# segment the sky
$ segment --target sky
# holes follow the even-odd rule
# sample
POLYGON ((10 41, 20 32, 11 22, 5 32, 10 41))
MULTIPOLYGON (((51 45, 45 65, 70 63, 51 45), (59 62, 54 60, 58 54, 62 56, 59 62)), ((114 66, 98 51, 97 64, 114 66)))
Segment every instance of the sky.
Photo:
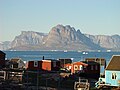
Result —
POLYGON ((120 35, 120 0, 0 0, 0 41, 11 41, 17 36, 21 34, 21 31, 33 31, 38 32, 49 33, 52 27, 56 26, 58 24, 66 25, 70 25, 76 29, 80 29, 82 33, 90 34, 95 35, 112 35, 116 34, 120 35))

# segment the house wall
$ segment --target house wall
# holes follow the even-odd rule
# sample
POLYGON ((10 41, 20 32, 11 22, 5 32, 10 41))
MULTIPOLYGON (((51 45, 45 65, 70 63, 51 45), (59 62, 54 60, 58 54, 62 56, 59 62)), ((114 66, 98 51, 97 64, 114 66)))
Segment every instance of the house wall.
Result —
POLYGON ((119 86, 118 81, 119 79, 120 81, 120 71, 115 71, 105 70, 105 81, 107 84, 111 84, 111 86, 119 86), (116 73, 116 79, 112 79, 112 73, 116 73))
POLYGON ((27 64, 27 69, 30 70, 41 70, 42 68, 42 61, 38 61, 38 66, 36 68, 34 65, 34 61, 29 61, 27 64))
POLYGON ((5 66, 5 53, 1 52, 0 53, 0 68, 4 68, 5 66))
POLYGON ((73 64, 72 67, 72 71, 71 69, 72 73, 77 73, 75 72, 80 71, 80 65, 82 64, 77 65, 79 64, 73 64))
POLYGON ((4 53, 0 53, 0 60, 5 60, 5 54, 4 53))
POLYGON ((51 66, 52 68, 51 63, 51 61, 43 60, 42 63, 42 69, 45 70, 51 71, 51 66))
POLYGON ((19 64, 17 63, 13 64, 12 63, 10 67, 13 69, 18 68, 19 64))
POLYGON ((66 64, 65 68, 66 67, 69 71, 70 69, 71 73, 75 73, 80 71, 84 71, 83 67, 85 66, 79 63, 74 63, 76 64, 66 64))
POLYGON ((84 72, 91 74, 97 73, 100 74, 100 65, 96 64, 97 65, 90 65, 90 64, 86 67, 86 71, 84 72), (97 70, 96 68, 97 66, 97 70))
POLYGON ((98 79, 100 76, 100 65, 98 64, 88 64, 88 65, 84 71, 84 75, 90 78, 93 78, 98 79), (97 65, 97 70, 96 68, 97 65))
POLYGON ((0 68, 4 68, 5 66, 5 60, 0 60, 0 68))
POLYGON ((51 62, 52 66, 51 64, 51 70, 55 71, 59 71, 60 69, 60 61, 53 61, 51 62))
POLYGON ((20 59, 18 66, 18 68, 24 68, 25 66, 24 62, 21 60, 20 59))
POLYGON ((38 61, 38 66, 33 65, 35 64, 35 61, 30 61, 27 63, 26 64, 26 68, 29 70, 45 70, 52 71, 56 71, 60 69, 60 62, 58 61, 44 60, 40 61, 38 61))
POLYGON ((65 66, 65 64, 71 64, 72 62, 72 60, 70 59, 66 59, 62 58, 64 59, 59 59, 61 68, 64 68, 65 66))

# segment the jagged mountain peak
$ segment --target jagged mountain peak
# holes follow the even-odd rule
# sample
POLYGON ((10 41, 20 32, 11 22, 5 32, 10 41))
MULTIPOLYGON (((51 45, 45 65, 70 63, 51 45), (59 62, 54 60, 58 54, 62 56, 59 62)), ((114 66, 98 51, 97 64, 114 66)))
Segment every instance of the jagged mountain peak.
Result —
POLYGON ((78 33, 82 34, 79 32, 81 31, 77 32, 74 27, 72 27, 69 25, 64 26, 60 24, 56 26, 51 29, 49 35, 48 34, 48 39, 51 39, 51 37, 54 38, 58 38, 63 40, 63 42, 66 38, 67 41, 71 41, 79 39, 78 38, 77 33, 78 33))
MULTIPOLYGON (((65 25, 59 24, 57 25, 50 30, 50 32, 58 31, 56 32, 61 33, 63 33, 61 32, 66 33, 71 32, 76 33, 76 29, 73 27, 72 27, 69 25, 63 26, 65 25)), ((81 33, 79 29, 77 30, 80 34, 81 33)))
MULTIPOLYGON (((120 51, 120 36, 118 35, 114 35, 110 36, 106 35, 93 35, 83 34, 79 29, 77 30, 73 27, 69 25, 65 25, 59 24, 51 28, 50 32, 47 34, 42 33, 38 32, 30 31, 22 31, 20 35, 16 36, 14 40, 9 44, 9 49, 10 47, 13 51, 14 49, 17 50, 99 50, 104 48, 107 49, 119 49, 120 51)), ((0 43, 0 48, 3 48, 3 44, 5 43, 0 43)), ((5 45, 7 44, 4 45, 6 47, 5 45)))
POLYGON ((47 36, 43 33, 42 33, 31 31, 21 31, 21 34, 15 37, 16 38, 12 41, 11 46, 12 44, 12 48, 26 45, 34 45, 41 44, 43 41, 44 36, 47 36))
POLYGON ((83 34, 81 33, 79 29, 77 30, 73 27, 72 27, 69 25, 64 26, 62 25, 58 25, 54 27, 50 30, 50 32, 47 37, 45 41, 45 45, 48 46, 55 46, 53 45, 58 46, 63 46, 67 48, 68 47, 66 46, 71 47, 75 49, 80 48, 78 47, 83 47, 87 49, 90 48, 88 49, 96 48, 94 49, 99 48, 100 48, 99 46, 94 44, 90 39, 83 34))
POLYGON ((23 35, 30 34, 28 35, 32 34, 30 35, 35 34, 46 35, 44 33, 32 31, 21 31, 21 34, 19 35, 23 35))
POLYGON ((65 25, 59 24, 55 26, 50 30, 64 31, 66 30, 67 31, 76 31, 74 27, 72 27, 69 25, 63 26, 65 25))

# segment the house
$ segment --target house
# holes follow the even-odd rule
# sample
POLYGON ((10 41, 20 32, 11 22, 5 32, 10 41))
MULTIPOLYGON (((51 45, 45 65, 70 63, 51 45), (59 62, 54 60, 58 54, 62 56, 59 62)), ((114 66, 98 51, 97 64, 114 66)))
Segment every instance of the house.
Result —
POLYGON ((0 51, 0 69, 1 69, 5 67, 5 56, 6 54, 4 52, 0 51))
POLYGON ((103 70, 104 69, 106 68, 106 60, 103 58, 87 58, 84 60, 88 62, 89 61, 91 61, 96 62, 100 64, 100 73, 104 73, 103 70))
POLYGON ((106 84, 110 84, 110 86, 120 86, 120 55, 113 55, 105 70, 105 82, 106 84))
POLYGON ((25 68, 25 64, 22 60, 21 58, 14 58, 10 60, 9 60, 6 65, 7 65, 8 68, 13 69, 21 69, 25 68))
POLYGON ((0 60, 0 69, 4 68, 5 66, 5 60, 0 60))
POLYGON ((23 73, 25 66, 25 64, 21 58, 12 58, 12 59, 6 62, 6 68, 2 70, 4 70, 6 72, 5 76, 6 78, 4 79, 9 80, 10 80, 14 82, 22 82, 23 73))
POLYGON ((71 73, 78 73, 82 76, 93 78, 99 78, 100 74, 100 64, 96 62, 92 61, 82 61, 78 62, 75 62, 71 64, 66 64, 65 67, 66 69, 71 71, 71 73))
POLYGON ((27 70, 42 70, 42 61, 28 61, 26 65, 27 70))
POLYGON ((85 61, 93 61, 101 64, 101 66, 106 66, 106 60, 103 58, 86 58, 85 61))
POLYGON ((42 68, 43 70, 52 71, 59 71, 60 67, 60 61, 56 60, 53 60, 50 59, 46 60, 42 60, 42 68))
POLYGON ((56 71, 60 69, 60 62, 57 60, 45 59, 47 60, 35 61, 28 61, 27 65, 27 69, 30 70, 40 70, 43 71, 41 70, 46 71, 56 71))
POLYGON ((75 62, 71 64, 65 64, 65 67, 66 69, 71 71, 71 73, 75 73, 84 72, 84 71, 88 65, 89 64, 86 64, 82 62, 75 62))
POLYGON ((2 51, 0 51, 0 60, 5 60, 5 56, 6 54, 2 51))
POLYGON ((64 68, 65 66, 65 64, 71 64, 72 63, 72 59, 70 58, 61 58, 59 59, 61 68, 64 68))
POLYGON ((84 63, 88 64, 88 65, 84 71, 84 75, 91 78, 97 78, 95 79, 99 78, 100 74, 100 64, 96 62, 92 61, 81 61, 84 63))

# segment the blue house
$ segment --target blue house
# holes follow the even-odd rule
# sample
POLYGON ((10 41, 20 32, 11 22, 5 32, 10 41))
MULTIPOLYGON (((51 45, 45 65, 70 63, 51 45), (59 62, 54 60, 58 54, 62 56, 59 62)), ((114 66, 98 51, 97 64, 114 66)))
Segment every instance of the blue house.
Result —
POLYGON ((110 86, 120 86, 120 55, 113 55, 105 70, 105 82, 106 84, 110 84, 110 86))

